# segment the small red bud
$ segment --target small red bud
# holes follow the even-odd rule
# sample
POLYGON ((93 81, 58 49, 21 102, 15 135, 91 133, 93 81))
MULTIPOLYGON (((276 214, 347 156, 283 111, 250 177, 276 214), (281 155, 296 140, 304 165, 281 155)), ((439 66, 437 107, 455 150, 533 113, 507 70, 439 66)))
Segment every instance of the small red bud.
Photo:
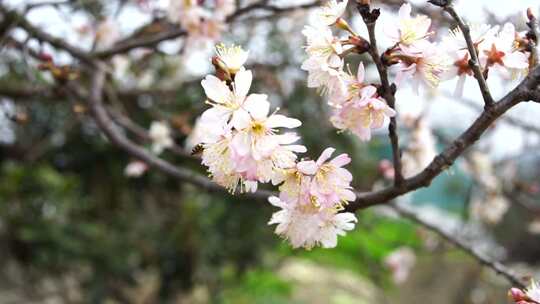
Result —
POLYGON ((40 53, 39 55, 39 59, 45 62, 52 62, 53 60, 52 56, 50 54, 46 53, 40 53))
POLYGON ((534 15, 532 11, 532 8, 528 7, 530 8, 527 8, 527 17, 529 21, 533 21, 536 17, 534 15))
POLYGON ((355 46, 357 50, 357 52, 361 54, 369 50, 370 46, 369 42, 363 38, 359 36, 350 36, 349 39, 349 43, 355 46))

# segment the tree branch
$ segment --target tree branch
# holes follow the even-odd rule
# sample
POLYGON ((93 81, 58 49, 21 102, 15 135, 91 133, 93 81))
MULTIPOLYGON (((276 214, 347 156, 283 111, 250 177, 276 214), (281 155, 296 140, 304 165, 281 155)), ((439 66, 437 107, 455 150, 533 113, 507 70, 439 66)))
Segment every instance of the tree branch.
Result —
MULTIPOLYGON (((151 154, 122 135, 118 128, 111 119, 104 107, 102 97, 104 84, 106 76, 105 69, 100 63, 93 63, 97 66, 93 73, 90 94, 88 98, 81 92, 83 88, 73 88, 74 93, 83 99, 87 99, 92 114, 98 126, 109 140, 115 145, 121 148, 134 157, 163 172, 182 181, 195 185, 209 192, 217 192, 226 193, 226 189, 214 183, 206 177, 192 171, 174 166, 170 163, 151 154)), ((265 199, 274 193, 262 190, 255 193, 244 194, 245 197, 256 199, 265 199)))
POLYGON ((523 288, 526 286, 523 282, 513 271, 497 261, 493 260, 489 257, 475 249, 473 245, 466 242, 455 235, 446 231, 445 231, 436 225, 421 218, 415 213, 402 206, 395 204, 391 204, 391 206, 399 215, 412 221, 432 231, 450 243, 454 245, 475 259, 481 264, 495 271, 497 274, 502 276, 510 282, 514 287, 523 288))
MULTIPOLYGON (((187 35, 187 32, 183 29, 179 28, 175 28, 170 30, 162 32, 150 37, 137 38, 137 37, 128 38, 107 50, 92 53, 92 57, 103 59, 108 58, 117 54, 124 53, 136 48, 145 47, 150 47, 164 41, 181 37, 187 35)), ((304 9, 312 8, 320 4, 320 1, 316 1, 309 3, 300 5, 285 7, 280 7, 267 4, 268 1, 262 0, 249 5, 243 8, 238 9, 232 14, 226 18, 226 22, 230 23, 234 21, 238 18, 246 14, 255 10, 264 10, 279 14, 304 9)))
POLYGON ((478 57, 478 54, 470 33, 470 28, 457 13, 450 2, 452 1, 446 1, 428 1, 435 5, 443 8, 443 10, 450 14, 457 24, 462 33, 467 45, 468 51, 470 55, 469 65, 473 72, 474 76, 477 80, 486 107, 490 107, 494 104, 494 100, 491 95, 490 91, 483 74, 478 57))
MULTIPOLYGON (((370 55, 376 65, 381 83, 382 95, 390 107, 395 110, 395 85, 390 85, 387 68, 385 64, 381 60, 377 45, 377 41, 375 31, 376 21, 380 13, 378 9, 371 11, 369 4, 359 4, 358 9, 368 29, 370 43, 369 52, 370 55)), ((399 145, 399 139, 397 131, 397 120, 396 116, 390 118, 389 129, 389 137, 391 142, 394 168, 394 184, 398 187, 402 185, 404 178, 402 174, 402 170, 401 153, 399 145)))
POLYGON ((17 25, 27 31, 29 35, 43 42, 46 42, 59 49, 61 49, 69 53, 74 57, 80 60, 89 65, 93 64, 92 58, 87 52, 64 41, 63 39, 55 37, 45 32, 31 24, 25 17, 21 15, 14 11, 9 11, 4 5, 0 4, 0 12, 14 19, 17 25))
POLYGON ((349 211, 354 211, 387 202, 401 195, 430 185, 431 181, 445 170, 449 168, 454 162, 465 150, 476 142, 480 137, 494 122, 511 108, 519 103, 530 99, 536 88, 540 82, 540 67, 537 67, 513 90, 491 107, 485 109, 469 128, 465 131, 450 145, 441 153, 420 173, 410 178, 404 180, 403 184, 399 187, 395 185, 382 190, 364 193, 359 193, 356 201, 348 205, 346 209, 349 211))

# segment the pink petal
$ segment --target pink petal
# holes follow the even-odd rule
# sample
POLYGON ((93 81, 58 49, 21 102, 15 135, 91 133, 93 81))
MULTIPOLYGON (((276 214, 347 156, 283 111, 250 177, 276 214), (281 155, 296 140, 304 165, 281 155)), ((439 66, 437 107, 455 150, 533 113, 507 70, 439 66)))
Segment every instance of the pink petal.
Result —
POLYGON ((361 61, 358 67, 357 76, 357 80, 359 83, 363 83, 365 76, 365 68, 362 62, 361 61))
POLYGON ((347 155, 349 154, 343 153, 345 154, 341 154, 336 157, 331 161, 329 163, 337 167, 341 167, 346 165, 350 163, 351 162, 351 158, 347 155))
POLYGON ((326 149, 325 149, 320 156, 316 162, 317 166, 320 166, 329 159, 336 149, 330 147, 326 149))

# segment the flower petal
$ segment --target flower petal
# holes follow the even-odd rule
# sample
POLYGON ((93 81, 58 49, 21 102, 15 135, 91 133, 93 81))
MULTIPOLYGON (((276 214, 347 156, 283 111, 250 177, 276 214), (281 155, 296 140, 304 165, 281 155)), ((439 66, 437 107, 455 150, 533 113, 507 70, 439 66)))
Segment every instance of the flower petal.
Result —
POLYGON ((212 75, 208 75, 206 78, 201 81, 201 85, 203 86, 206 96, 211 100, 217 103, 225 103, 230 97, 231 93, 229 89, 225 83, 218 78, 212 75))
POLYGON ((266 127, 271 128, 277 128, 281 127, 288 128, 296 128, 302 125, 301 121, 297 119, 287 117, 283 115, 277 114, 273 114, 275 115, 272 115, 267 119, 265 123, 266 127))
POLYGON ((249 70, 240 70, 235 76, 234 82, 235 94, 239 99, 244 99, 247 95, 249 91, 252 81, 252 72, 249 70))
POLYGON ((336 149, 330 147, 326 149, 325 149, 320 156, 316 162, 317 166, 320 166, 329 159, 336 149))
POLYGON ((318 169, 318 167, 315 161, 309 160, 311 161, 304 161, 298 162, 297 167, 298 170, 302 173, 308 175, 314 175, 318 169))
POLYGON ((263 120, 267 117, 270 108, 270 104, 267 99, 267 95, 263 94, 250 94, 247 98, 243 106, 244 109, 249 112, 250 115, 256 120, 263 120))

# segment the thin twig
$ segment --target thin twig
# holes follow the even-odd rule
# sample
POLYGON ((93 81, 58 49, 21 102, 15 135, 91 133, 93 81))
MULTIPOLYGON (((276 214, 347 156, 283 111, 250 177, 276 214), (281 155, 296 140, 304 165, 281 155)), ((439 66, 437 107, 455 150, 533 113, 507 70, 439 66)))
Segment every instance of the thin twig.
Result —
MULTIPOLYGON (((390 84, 388 77, 388 73, 386 65, 381 60, 377 45, 377 41, 375 33, 376 20, 377 20, 379 12, 378 10, 370 11, 369 5, 359 5, 358 8, 368 29, 370 44, 369 53, 376 65, 381 82, 382 95, 390 107, 395 110, 395 86, 390 84)), ((402 168, 401 153, 399 145, 399 139, 397 131, 397 120, 396 116, 390 118, 389 129, 389 137, 391 142, 393 158, 394 172, 394 184, 399 187, 403 182, 404 178, 402 174, 402 168)))
POLYGON ((7 8, 0 4, 0 12, 14 19, 18 26, 22 28, 27 31, 29 35, 43 42, 46 42, 57 48, 61 49, 68 52, 74 57, 90 65, 93 64, 92 58, 88 53, 83 50, 68 43, 62 39, 53 36, 45 32, 31 24, 25 17, 17 13, 18 12, 8 10, 7 8))
POLYGON ((447 241, 460 249, 476 260, 481 264, 495 271, 499 275, 505 277, 508 281, 512 283, 514 287, 523 288, 526 286, 521 279, 509 268, 497 261, 496 261, 475 249, 474 244, 469 244, 452 233, 445 231, 437 225, 423 219, 407 208, 396 204, 391 204, 391 207, 399 213, 399 215, 412 221, 434 232, 447 241))
POLYGON ((478 58, 478 54, 470 33, 470 28, 457 13, 452 5, 449 1, 440 1, 444 3, 437 3, 437 1, 430 1, 433 5, 441 6, 443 10, 450 14, 457 24, 462 33, 467 45, 468 51, 470 55, 469 65, 473 72, 474 76, 477 80, 486 108, 490 107, 494 104, 494 100, 491 94, 488 86, 484 77, 482 69, 478 58))
POLYGON ((530 28, 529 35, 531 37, 528 37, 532 42, 530 46, 531 48, 531 54, 532 62, 531 67, 536 67, 540 62, 540 56, 538 48, 540 39, 540 28, 539 30, 540 24, 538 18, 533 14, 530 8, 527 11, 527 16, 529 20, 526 25, 530 28))
MULTIPOLYGON (((141 38, 137 37, 128 38, 107 50, 92 53, 92 57, 97 58, 104 59, 118 54, 125 53, 133 49, 143 47, 149 47, 154 46, 163 41, 174 39, 187 35, 187 32, 181 28, 175 28, 170 30, 159 33, 150 37, 145 37, 141 38)), ((307 9, 312 8, 318 5, 321 1, 315 1, 310 3, 286 7, 280 7, 266 4, 268 1, 262 1, 256 2, 245 7, 237 10, 232 14, 226 18, 226 22, 230 23, 234 21, 238 18, 250 12, 257 10, 264 10, 272 12, 276 14, 291 12, 302 9, 307 9)))

